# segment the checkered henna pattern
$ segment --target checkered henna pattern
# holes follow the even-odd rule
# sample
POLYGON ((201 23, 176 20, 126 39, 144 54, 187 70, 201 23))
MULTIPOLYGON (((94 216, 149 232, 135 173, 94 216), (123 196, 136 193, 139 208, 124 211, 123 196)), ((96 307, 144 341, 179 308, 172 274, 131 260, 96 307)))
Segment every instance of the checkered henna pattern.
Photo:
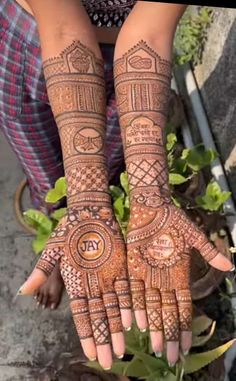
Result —
POLYGON ((212 260, 219 252, 210 244, 205 236, 187 217, 183 211, 175 207, 171 201, 170 191, 168 181, 168 174, 164 132, 167 114, 171 75, 171 63, 163 59, 142 40, 132 48, 122 57, 116 60, 114 70, 116 95, 125 154, 130 189, 131 213, 128 228, 127 244, 128 252, 128 266, 134 310, 147 310, 150 331, 163 331, 167 341, 179 341, 180 331, 191 331, 192 314, 191 297, 189 289, 190 263, 190 252, 192 247, 196 247, 207 261, 212 260))
POLYGON ((81 339, 93 337, 96 345, 102 345, 109 342, 111 333, 122 332, 120 309, 131 309, 131 301, 127 272, 127 263, 125 247, 121 233, 112 211, 110 196, 108 190, 108 176, 104 151, 105 120, 105 91, 103 67, 103 62, 95 56, 93 52, 79 42, 75 41, 57 57, 47 60, 44 64, 44 70, 49 98, 59 131, 63 153, 63 157, 67 187, 67 200, 68 206, 67 215, 53 233, 36 267, 49 275, 55 265, 56 261, 60 261, 60 269, 71 303, 71 308, 78 334, 81 339))

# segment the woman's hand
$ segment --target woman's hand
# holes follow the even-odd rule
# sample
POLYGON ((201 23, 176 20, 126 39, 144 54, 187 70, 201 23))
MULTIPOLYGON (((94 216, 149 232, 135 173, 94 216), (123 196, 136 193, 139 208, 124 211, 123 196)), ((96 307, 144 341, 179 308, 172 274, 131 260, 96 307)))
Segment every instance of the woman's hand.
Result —
POLYGON ((112 356, 109 342, 111 337, 114 352, 119 358, 124 355, 125 348, 123 328, 127 329, 131 327, 131 305, 130 294, 127 277, 127 267, 125 245, 118 225, 111 209, 107 207, 89 206, 71 208, 53 233, 41 257, 31 275, 21 288, 20 294, 30 294, 43 283, 51 273, 56 263, 59 262, 61 272, 70 301, 70 305, 77 330, 85 355, 91 359, 98 357, 100 364, 105 368, 111 368, 112 356))
POLYGON ((191 335, 192 307, 190 289, 190 257, 192 247, 196 248, 210 265, 222 271, 229 271, 232 267, 231 262, 216 250, 197 226, 190 221, 183 211, 173 205, 168 196, 162 196, 159 191, 144 191, 140 193, 136 192, 132 196, 131 216, 129 221, 127 242, 128 246, 128 267, 133 304, 137 325, 143 331, 149 326, 153 350, 159 356, 163 351, 164 340, 167 344, 167 357, 170 364, 174 365, 179 356, 179 341, 184 354, 191 348, 191 335))

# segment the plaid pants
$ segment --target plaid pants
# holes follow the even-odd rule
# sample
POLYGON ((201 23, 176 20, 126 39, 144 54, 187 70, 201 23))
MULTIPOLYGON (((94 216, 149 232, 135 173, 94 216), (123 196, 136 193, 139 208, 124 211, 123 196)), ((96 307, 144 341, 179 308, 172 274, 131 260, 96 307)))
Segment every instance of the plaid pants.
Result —
MULTIPOLYGON (((0 126, 21 164, 28 181, 34 206, 40 209, 45 209, 44 197, 46 193, 53 185, 58 178, 64 174, 60 141, 56 124, 48 100, 45 81, 43 74, 39 40, 36 23, 33 17, 29 14, 13 0, 0 0, 0 126)), ((113 59, 114 47, 110 45, 101 45, 101 50, 104 58, 107 99, 106 151, 108 162, 110 181, 114 183, 123 167, 123 152, 120 131, 116 109, 113 81, 113 59)))

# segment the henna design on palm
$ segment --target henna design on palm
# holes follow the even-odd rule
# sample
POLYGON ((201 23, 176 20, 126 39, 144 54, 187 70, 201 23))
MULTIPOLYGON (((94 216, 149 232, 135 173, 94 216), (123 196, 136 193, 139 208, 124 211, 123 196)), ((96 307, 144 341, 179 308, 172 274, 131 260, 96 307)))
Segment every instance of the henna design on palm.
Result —
POLYGON ((57 261, 59 261, 61 273, 71 302, 71 309, 79 337, 83 340, 92 336, 98 346, 109 342, 109 334, 123 331, 121 320, 120 309, 130 309, 131 303, 127 275, 126 255, 124 243, 117 223, 110 209, 105 207, 92 206, 88 207, 71 208, 67 215, 53 233, 36 267, 41 270, 49 277, 57 261))
POLYGON ((211 261, 218 253, 214 246, 210 244, 205 236, 188 218, 185 213, 173 205, 167 198, 150 191, 140 195, 134 194, 132 198, 132 206, 127 238, 128 252, 128 265, 134 309, 139 310, 146 309, 149 323, 150 330, 157 331, 164 331, 166 341, 178 341, 180 331, 191 331, 191 320, 192 314, 191 310, 190 279, 190 255, 193 247, 199 250, 207 262, 211 261))
POLYGON ((117 103, 124 147, 125 157, 131 195, 131 213, 128 228, 127 244, 128 252, 128 269, 130 280, 134 311, 146 311, 150 330, 154 332, 164 332, 165 340, 177 342, 180 337, 180 332, 191 331, 192 312, 189 280, 190 266, 190 252, 192 247, 197 248, 208 262, 218 255, 217 250, 210 244, 205 236, 187 217, 184 213, 172 204, 170 194, 164 132, 167 114, 171 75, 171 63, 162 58, 142 40, 120 58, 116 60, 114 70, 117 103))

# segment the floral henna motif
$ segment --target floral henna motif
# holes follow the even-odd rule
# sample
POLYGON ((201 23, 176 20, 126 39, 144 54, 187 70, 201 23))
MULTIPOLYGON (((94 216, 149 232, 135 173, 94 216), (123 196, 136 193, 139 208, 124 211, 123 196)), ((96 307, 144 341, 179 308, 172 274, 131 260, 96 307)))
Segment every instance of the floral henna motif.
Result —
POLYGON ((217 255, 217 251, 208 241, 204 235, 187 217, 184 213, 172 204, 170 195, 164 133, 167 114, 171 75, 171 63, 163 59, 143 41, 141 41, 115 62, 114 72, 115 76, 115 87, 127 169, 131 196, 131 213, 128 228, 127 244, 128 252, 128 266, 134 310, 146 310, 148 318, 150 330, 163 331, 167 341, 179 341, 180 331, 191 331, 191 320, 192 316, 191 297, 189 289, 190 253, 192 247, 197 248, 208 262, 217 255))
POLYGON ((67 215, 52 235, 36 267, 49 275, 58 260, 61 272, 71 303, 71 308, 78 334, 81 339, 92 337, 98 346, 109 342, 110 333, 122 332, 120 309, 131 309, 131 304, 127 272, 127 261, 123 238, 112 211, 110 195, 108 189, 108 178, 104 146, 106 114, 106 100, 103 61, 97 58, 91 50, 76 40, 57 57, 44 61, 44 70, 49 99, 60 134, 67 187, 67 215))

